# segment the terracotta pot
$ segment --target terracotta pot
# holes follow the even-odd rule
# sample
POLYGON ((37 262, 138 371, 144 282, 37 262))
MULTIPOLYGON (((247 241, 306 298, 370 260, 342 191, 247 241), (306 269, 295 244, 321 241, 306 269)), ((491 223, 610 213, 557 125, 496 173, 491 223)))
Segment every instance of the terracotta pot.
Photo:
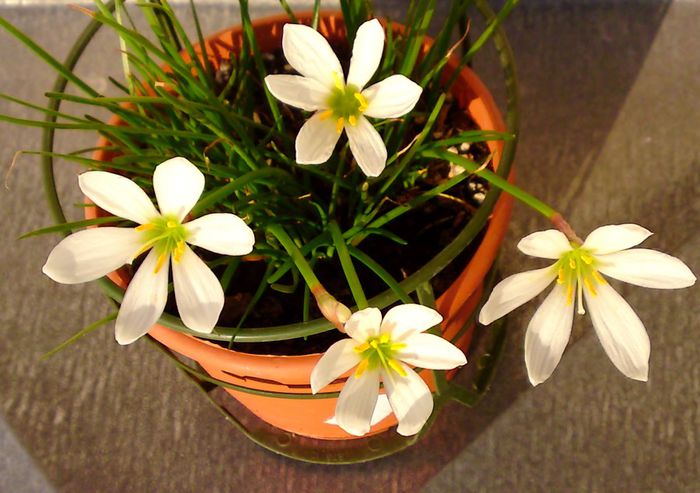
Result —
MULTIPOLYGON (((214 378, 252 389, 289 393, 310 394, 310 374, 321 355, 283 356, 248 354, 225 349, 213 343, 156 324, 148 334, 172 350, 196 361, 214 378)), ((512 207, 512 197, 502 194, 495 206, 479 247, 465 269, 447 290, 437 300, 437 308, 444 318, 442 326, 444 338, 450 339, 464 326, 481 298, 483 279, 491 267, 504 236, 512 207)), ((334 415, 337 398, 297 399, 271 397, 225 389, 235 398, 261 419, 279 428, 304 436, 323 439, 356 439, 337 426, 324 423, 334 415)), ((482 129, 505 131, 505 125, 491 95, 476 75, 468 68, 464 68, 453 88, 453 94, 460 105, 482 129)), ((281 47, 283 25, 288 22, 288 17, 284 15, 257 20, 253 25, 262 52, 272 51, 281 47)), ((213 62, 228 58, 228 52, 240 50, 242 42, 242 30, 240 26, 221 32, 207 39, 208 51, 213 62)), ((345 28, 340 13, 324 13, 319 24, 319 31, 329 39, 345 38, 345 28)), ((371 428, 370 434, 380 433, 397 424, 393 414, 371 428)), ((110 273, 109 278, 120 287, 125 288, 129 281, 126 270, 110 273)), ((489 141, 488 146, 494 154, 494 165, 498 166, 504 142, 489 141)), ((456 344, 465 352, 470 345, 474 324, 456 344)), ((334 392, 342 389, 346 376, 326 387, 323 392, 334 392)), ((94 158, 108 162, 110 156, 103 151, 97 151, 94 158)), ((433 389, 434 385, 430 372, 425 371, 420 374, 433 389)), ((93 218, 99 213, 95 208, 86 208, 86 218, 93 218)), ((310 23, 310 15, 300 15, 299 22, 310 23)), ((457 63, 450 63, 446 68, 447 73, 452 72, 457 63)), ((425 40, 424 49, 430 46, 431 40, 425 40)), ((99 145, 108 144, 103 138, 99 145)))

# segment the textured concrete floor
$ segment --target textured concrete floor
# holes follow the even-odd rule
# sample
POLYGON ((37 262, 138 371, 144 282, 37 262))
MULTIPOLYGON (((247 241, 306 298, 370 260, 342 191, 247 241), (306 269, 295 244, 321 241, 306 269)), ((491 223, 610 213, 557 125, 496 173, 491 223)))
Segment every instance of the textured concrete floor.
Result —
MULTIPOLYGON (((235 433, 179 374, 144 343, 122 348, 114 344, 110 327, 100 331, 45 363, 38 356, 81 327, 106 314, 109 308, 94 286, 59 286, 40 276, 40 268, 55 239, 47 238, 2 243, 0 301, 0 410, 7 424, 1 427, 0 491, 46 491, 50 487, 62 492, 207 491, 373 491, 426 491, 698 491, 700 483, 698 444, 700 440, 700 356, 697 289, 669 292, 622 286, 621 291, 647 324, 652 342, 650 382, 646 384, 627 381, 609 364, 585 317, 576 324, 577 341, 549 382, 533 390, 527 385, 522 358, 523 329, 535 306, 523 309, 512 317, 508 348, 492 391, 477 409, 467 412, 450 407, 424 442, 395 457, 367 465, 331 468, 295 463, 264 452, 235 433)), ((535 1, 521 6, 507 23, 520 69, 523 109, 522 138, 517 161, 520 182, 565 212, 582 235, 604 223, 638 222, 658 234, 645 244, 683 258, 696 273, 700 271, 697 126, 700 121, 700 46, 695 31, 700 19, 700 5, 693 2, 619 2, 601 1, 569 2, 535 1)), ((38 167, 30 156, 20 159, 0 197, 7 239, 50 222, 38 186, 38 167)), ((50 72, 0 32, 0 91, 38 101, 51 82, 50 72)), ((33 35, 60 58, 66 53, 74 33, 61 26, 73 26, 81 16, 62 7, 0 8, 0 13, 33 35)), ((106 87, 105 72, 118 76, 119 68, 110 55, 117 43, 103 35, 97 48, 88 53, 78 72, 99 89, 106 87)), ((548 225, 520 206, 500 263, 507 274, 535 264, 518 255, 512 245, 525 233, 548 225)), ((39 148, 39 131, 0 126, 0 161, 9 163, 15 150, 39 148)), ((202 20, 212 30, 237 21, 233 7, 203 7, 202 20)), ((75 168, 61 164, 59 187, 69 203, 76 199, 75 168)), ((62 148, 88 147, 95 137, 63 135, 62 148)), ((486 80, 498 81, 492 64, 478 64, 486 80)), ((403 2, 375 2, 396 13, 403 2)), ((12 108, 12 114, 27 117, 29 112, 12 108)), ((0 112, 10 108, 0 101, 0 112)))

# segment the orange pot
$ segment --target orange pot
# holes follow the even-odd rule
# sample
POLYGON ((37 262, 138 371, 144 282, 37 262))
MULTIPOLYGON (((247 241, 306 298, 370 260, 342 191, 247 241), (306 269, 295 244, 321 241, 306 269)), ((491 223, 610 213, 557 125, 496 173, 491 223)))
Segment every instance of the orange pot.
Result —
MULTIPOLYGON (((310 394, 310 374, 322 354, 284 356, 249 354, 228 350, 210 342, 156 324, 148 333, 170 349, 197 362, 214 378, 247 388, 287 393, 310 394)), ((482 295, 484 277, 491 267, 504 236, 512 207, 512 198, 504 193, 496 204, 480 245, 465 269, 447 290, 436 301, 437 308, 444 318, 442 326, 444 338, 450 339, 467 323, 482 295)), ((225 390, 261 419, 279 428, 304 436, 323 439, 355 439, 336 425, 329 425, 324 422, 334 415, 337 398, 297 399, 264 396, 233 390, 225 390)), ((505 125, 491 95, 476 75, 468 68, 464 68, 452 90, 454 97, 481 129, 506 131, 505 125)), ((253 24, 261 51, 273 51, 281 46, 283 27, 289 20, 285 15, 260 19, 253 24)), ((242 44, 242 28, 238 26, 221 32, 207 39, 207 51, 214 64, 228 57, 229 52, 239 50, 242 44)), ((324 13, 321 17, 318 29, 326 38, 345 38, 345 29, 341 15, 337 13, 324 13)), ((109 279, 122 288, 126 288, 129 280, 126 270, 119 270, 109 274, 109 279)), ((391 415, 371 428, 370 434, 380 433, 397 424, 395 417, 391 415)), ((503 142, 489 140, 488 145, 494 156, 494 165, 498 166, 499 158, 502 154, 503 142)), ((469 346, 474 328, 474 323, 456 344, 465 352, 469 346)), ((348 375, 332 383, 324 392, 340 391, 348 375)), ((95 154, 95 159, 108 161, 111 156, 99 149, 95 154)), ((430 372, 421 372, 422 376, 432 389, 434 385, 430 372)), ((99 213, 95 208, 86 208, 86 218, 93 218, 99 213)), ((310 23, 311 15, 300 15, 299 22, 310 23)), ((454 70, 456 63, 453 59, 445 69, 448 73, 454 70)), ((430 46, 431 40, 425 40, 424 49, 430 46)), ((100 143, 103 147, 107 143, 103 138, 100 143)))

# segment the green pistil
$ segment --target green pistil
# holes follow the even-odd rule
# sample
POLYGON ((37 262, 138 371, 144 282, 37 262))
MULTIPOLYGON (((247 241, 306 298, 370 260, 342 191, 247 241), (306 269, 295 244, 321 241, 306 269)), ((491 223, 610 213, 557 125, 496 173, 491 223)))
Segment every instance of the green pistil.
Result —
POLYGON ((171 254, 175 262, 178 262, 184 252, 185 243, 189 236, 189 232, 174 215, 164 215, 153 220, 136 228, 137 230, 142 232, 144 236, 144 246, 139 254, 152 247, 158 253, 159 257, 155 271, 157 272, 171 254))
POLYGON ((573 302, 575 290, 577 295, 577 302, 579 313, 584 313, 582 298, 583 287, 585 287, 593 297, 597 295, 596 285, 602 285, 606 282, 597 269, 598 262, 589 250, 576 245, 572 244, 573 250, 565 253, 553 267, 557 274, 557 282, 566 288, 567 302, 570 306, 573 302))
POLYGON ((373 370, 382 367, 389 376, 392 371, 404 377, 407 374, 395 356, 396 352, 405 347, 405 344, 392 342, 388 333, 380 336, 372 337, 366 342, 355 347, 355 351, 362 359, 354 375, 358 377, 368 369, 373 370))
POLYGON ((336 122, 336 131, 340 134, 346 122, 354 127, 358 123, 358 119, 367 108, 368 104, 367 101, 356 86, 352 84, 345 85, 340 75, 334 72, 335 85, 326 101, 328 109, 320 114, 322 120, 333 118, 336 122))
POLYGON ((357 118, 361 114, 363 105, 362 98, 356 86, 351 84, 341 88, 334 87, 327 101, 328 108, 332 111, 333 118, 338 119, 342 118, 348 121, 352 117, 357 118))

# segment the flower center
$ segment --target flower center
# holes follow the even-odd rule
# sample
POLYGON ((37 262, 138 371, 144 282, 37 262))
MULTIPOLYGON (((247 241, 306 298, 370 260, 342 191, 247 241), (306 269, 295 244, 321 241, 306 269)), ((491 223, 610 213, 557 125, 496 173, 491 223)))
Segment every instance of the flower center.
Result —
POLYGON ((358 377, 368 369, 373 370, 381 366, 389 376, 393 370, 401 376, 406 376, 406 372, 399 362, 394 353, 407 346, 403 343, 392 342, 389 334, 386 333, 379 336, 369 338, 367 341, 355 347, 354 350, 362 359, 357 368, 354 377, 358 377))
POLYGON ((136 228, 137 231, 143 232, 144 238, 144 245, 136 256, 153 247, 159 256, 154 273, 158 272, 170 255, 178 263, 185 249, 185 243, 189 235, 188 231, 174 215, 164 215, 156 218, 150 222, 141 225, 136 228))
POLYGON ((327 105, 328 109, 321 114, 321 119, 332 118, 336 120, 336 131, 340 134, 346 121, 353 126, 357 125, 358 118, 367 108, 367 101, 356 86, 352 84, 345 85, 339 75, 334 71, 335 85, 327 99, 327 105))
POLYGON ((567 305, 573 304, 574 294, 576 290, 577 298, 578 312, 581 314, 585 313, 582 300, 584 286, 593 297, 597 295, 596 285, 606 284, 605 280, 597 270, 597 261, 589 250, 573 244, 574 249, 564 254, 553 267, 558 272, 558 277, 557 282, 565 286, 567 295, 567 305))

